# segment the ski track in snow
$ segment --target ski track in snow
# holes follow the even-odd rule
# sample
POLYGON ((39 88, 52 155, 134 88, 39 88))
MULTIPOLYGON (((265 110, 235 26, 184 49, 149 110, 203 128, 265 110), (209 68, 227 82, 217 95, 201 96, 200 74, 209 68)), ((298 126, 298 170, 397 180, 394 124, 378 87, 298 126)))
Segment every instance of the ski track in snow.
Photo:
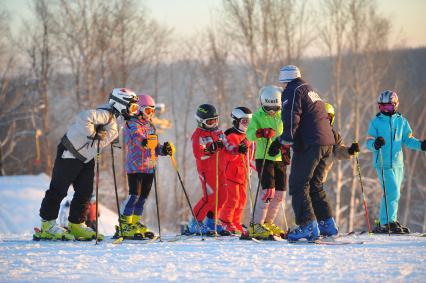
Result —
POLYGON ((364 235, 345 238, 366 241, 363 245, 328 246, 314 245, 296 245, 285 242, 268 242, 260 244, 249 241, 241 241, 236 238, 220 239, 208 238, 204 242, 197 238, 176 242, 158 242, 146 244, 128 241, 115 246, 110 238, 96 246, 93 242, 33 242, 29 234, 14 235, 0 234, 0 282, 24 282, 33 281, 52 282, 77 280, 81 282, 97 281, 116 282, 121 281, 132 282, 136 281, 163 282, 167 281, 188 282, 233 282, 238 281, 261 282, 296 281, 379 282, 424 282, 426 275, 425 263, 426 255, 426 238, 407 236, 364 235))

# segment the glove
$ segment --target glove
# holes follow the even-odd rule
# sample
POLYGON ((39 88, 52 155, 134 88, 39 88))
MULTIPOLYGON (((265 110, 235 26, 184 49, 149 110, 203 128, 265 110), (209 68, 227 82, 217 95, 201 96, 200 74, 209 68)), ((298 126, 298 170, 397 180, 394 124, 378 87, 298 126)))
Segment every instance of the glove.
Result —
POLYGON ((174 145, 172 143, 168 142, 164 142, 163 146, 162 147, 162 153, 163 155, 167 155, 172 156, 174 150, 172 149, 174 149, 174 145))
POLYGON ((217 142, 216 140, 217 147, 221 149, 224 147, 223 141, 222 140, 218 140, 217 142))
POLYGON ((221 148, 223 148, 223 142, 219 140, 216 142, 214 142, 207 144, 206 148, 210 153, 214 153, 215 152, 221 148))
POLYGON ((93 140, 97 140, 101 141, 105 140, 107 135, 107 131, 104 130, 104 129, 101 129, 97 130, 94 136, 90 138, 93 140))
POLYGON ((147 139, 143 139, 141 143, 143 147, 147 147, 148 141, 147 139))
POLYGON ((288 145, 284 145, 286 146, 282 146, 281 149, 282 159, 283 163, 285 166, 290 165, 291 161, 291 155, 290 146, 288 145))
POLYGON ((270 128, 261 128, 256 131, 256 137, 259 138, 265 138, 269 139, 273 137, 274 137, 275 133, 274 129, 270 128))
POLYGON ((247 145, 243 142, 241 142, 238 147, 238 152, 242 154, 246 154, 248 150, 247 145))
POLYGON ((378 136, 374 142, 374 146, 376 150, 379 150, 384 144, 385 146, 385 141, 383 137, 379 136, 379 138, 378 136))
POLYGON ((422 151, 426 151, 426 140, 423 140, 421 143, 421 147, 422 151))
POLYGON ((271 188, 267 189, 263 189, 262 192, 262 198, 261 198, 264 203, 268 203, 274 198, 275 192, 275 188, 271 188))
POLYGON ((360 152, 360 150, 358 142, 353 142, 351 146, 349 147, 347 151, 348 151, 349 155, 354 155, 356 153, 360 152))
POLYGON ((271 144, 269 148, 268 153, 271 156, 275 156, 280 152, 281 144, 278 139, 275 139, 271 144))

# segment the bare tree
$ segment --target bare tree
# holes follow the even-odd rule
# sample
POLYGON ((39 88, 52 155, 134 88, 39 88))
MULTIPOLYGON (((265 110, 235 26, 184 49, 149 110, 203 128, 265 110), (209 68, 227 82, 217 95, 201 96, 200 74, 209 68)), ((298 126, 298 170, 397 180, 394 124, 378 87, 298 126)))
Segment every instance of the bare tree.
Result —
POLYGON ((252 93, 256 93, 258 89, 267 83, 273 81, 280 67, 285 63, 299 63, 301 57, 315 37, 313 32, 313 18, 306 7, 306 1, 278 0, 277 1, 271 0, 266 1, 250 0, 239 1, 235 0, 223 0, 225 30, 224 31, 233 43, 232 54, 236 59, 248 67, 250 91, 252 93))

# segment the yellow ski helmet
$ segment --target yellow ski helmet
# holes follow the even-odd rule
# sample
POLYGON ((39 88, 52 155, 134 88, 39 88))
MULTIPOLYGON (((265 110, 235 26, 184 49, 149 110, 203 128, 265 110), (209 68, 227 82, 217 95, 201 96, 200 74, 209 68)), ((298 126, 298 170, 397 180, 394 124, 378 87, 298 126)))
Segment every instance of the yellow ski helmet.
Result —
POLYGON ((331 120, 330 124, 333 125, 334 123, 335 115, 335 111, 333 106, 329 103, 325 103, 325 106, 327 114, 331 116, 331 120))

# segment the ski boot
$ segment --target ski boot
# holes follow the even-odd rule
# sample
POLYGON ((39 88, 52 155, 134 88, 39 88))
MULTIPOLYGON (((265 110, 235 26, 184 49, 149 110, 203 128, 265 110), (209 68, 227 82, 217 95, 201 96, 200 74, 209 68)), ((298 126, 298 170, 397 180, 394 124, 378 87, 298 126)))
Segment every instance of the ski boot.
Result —
MULTIPOLYGON (((96 239, 96 233, 92 228, 88 227, 87 227, 85 223, 79 223, 81 224, 69 222, 68 224, 68 228, 70 232, 75 238, 76 240, 83 241, 90 241, 96 239)), ((105 237, 101 234, 98 234, 98 241, 102 241, 105 237)))
POLYGON ((241 233, 234 224, 230 222, 220 221, 221 223, 221 225, 225 230, 230 232, 231 234, 236 235, 241 235, 241 233))
POLYGON ((264 226, 267 228, 273 233, 273 235, 280 237, 284 239, 287 237, 287 233, 278 226, 276 224, 272 223, 266 223, 265 221, 264 226))
POLYGON ((188 224, 187 229, 182 233, 185 235, 190 235, 194 234, 199 235, 203 234, 204 235, 213 235, 214 233, 214 231, 209 231, 209 230, 205 224, 203 222, 195 220, 196 219, 191 219, 188 224), (198 221, 198 225, 197 223, 198 221))
POLYGON ((330 218, 318 222, 318 227, 320 231, 320 235, 324 237, 326 237, 337 236, 338 232, 338 229, 336 224, 334 218, 330 217, 330 218))
POLYGON ((395 227, 394 229, 398 231, 400 231, 404 234, 409 234, 410 232, 409 228, 400 224, 398 221, 396 221, 391 223, 391 229, 392 231, 393 227, 395 227))
POLYGON ((213 236, 215 231, 220 235, 223 236, 230 236, 231 234, 231 232, 226 230, 226 229, 222 226, 220 220, 215 226, 215 219, 213 218, 206 217, 206 218, 204 221, 205 224, 210 231, 213 231, 213 236), (216 231, 215 229, 216 227, 216 231))
POLYGON ((125 215, 120 215, 119 221, 121 225, 117 226, 116 227, 116 232, 113 238, 118 238, 123 237, 124 239, 139 240, 144 239, 144 235, 140 232, 140 230, 137 226, 132 224, 132 215, 127 216, 125 215))
POLYGON ((290 242, 294 242, 304 238, 308 240, 309 241, 314 241, 318 239, 319 239, 320 233, 318 226, 318 224, 316 220, 312 220, 306 224, 298 227, 292 231, 289 232, 288 237, 288 241, 290 242))
POLYGON ((140 234, 145 238, 153 239, 155 236, 155 234, 148 229, 144 224, 140 222, 141 216, 139 215, 132 215, 131 218, 131 224, 137 228, 138 230, 138 232, 136 233, 140 234))
POLYGON ((260 240, 273 240, 273 232, 268 229, 264 224, 258 224, 260 223, 250 225, 248 230, 248 234, 246 233, 245 233, 240 237, 243 239, 249 239, 254 238, 260 240))
POLYGON ((35 228, 35 233, 33 236, 33 240, 37 241, 42 240, 59 240, 68 241, 73 240, 75 239, 73 235, 71 234, 65 229, 57 225, 56 220, 56 219, 48 221, 46 220, 41 220, 41 229, 35 228))

